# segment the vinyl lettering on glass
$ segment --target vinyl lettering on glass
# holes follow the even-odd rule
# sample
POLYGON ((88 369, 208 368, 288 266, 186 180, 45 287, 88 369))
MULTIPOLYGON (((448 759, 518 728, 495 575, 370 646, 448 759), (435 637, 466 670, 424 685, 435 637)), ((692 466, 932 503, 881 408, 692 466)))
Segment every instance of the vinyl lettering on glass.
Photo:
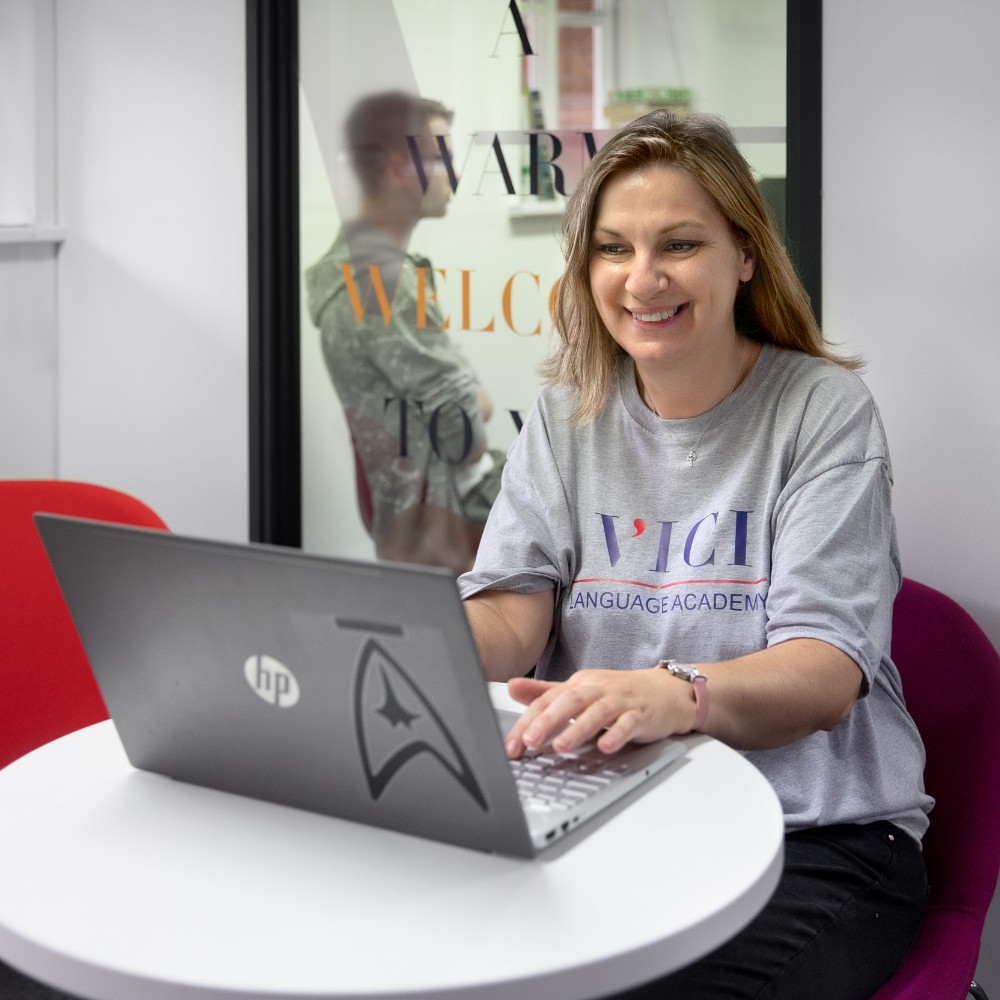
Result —
POLYGON ((303 546, 310 551, 437 563, 458 571, 468 564, 499 483, 505 456, 539 392, 538 366, 552 348, 552 298, 561 271, 560 228, 563 207, 585 165, 616 128, 654 107, 715 112, 730 122, 779 214, 784 174, 785 4, 779 0, 538 0, 300 0, 300 189, 301 193, 303 546))

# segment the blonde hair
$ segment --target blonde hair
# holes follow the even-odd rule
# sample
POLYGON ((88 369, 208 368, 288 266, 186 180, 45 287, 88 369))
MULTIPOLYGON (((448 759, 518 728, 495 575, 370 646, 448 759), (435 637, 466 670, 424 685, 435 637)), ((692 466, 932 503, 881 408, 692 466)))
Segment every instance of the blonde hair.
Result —
POLYGON ((736 243, 755 258, 753 277, 739 288, 734 307, 737 332, 756 341, 828 359, 851 369, 861 367, 858 359, 835 357, 820 330, 807 295, 782 244, 758 186, 727 125, 717 117, 697 114, 680 117, 662 109, 648 113, 622 128, 595 154, 567 203, 562 229, 565 267, 556 292, 554 319, 560 347, 541 367, 547 384, 569 384, 579 394, 574 419, 583 424, 598 415, 610 396, 624 352, 612 338, 600 318, 590 289, 589 272, 594 217, 599 196, 609 178, 653 165, 672 165, 687 172, 702 185, 728 220, 736 243))

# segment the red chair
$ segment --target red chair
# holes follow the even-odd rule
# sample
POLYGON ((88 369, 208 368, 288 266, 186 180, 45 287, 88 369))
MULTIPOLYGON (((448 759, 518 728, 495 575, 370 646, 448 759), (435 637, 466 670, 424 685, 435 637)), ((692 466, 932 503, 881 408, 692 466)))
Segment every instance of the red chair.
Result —
POLYGON ((0 481, 0 767, 48 741, 109 717, 32 519, 35 512, 48 512, 161 529, 166 525, 148 506, 125 494, 93 484, 61 481, 14 481, 0 481))
POLYGON ((1000 655, 970 615, 946 595, 907 578, 897 596, 893 617, 892 655, 902 677, 907 706, 923 738, 927 754, 925 785, 936 801, 923 847, 930 880, 929 905, 917 938, 896 974, 871 1000, 964 1000, 969 995, 985 1000, 986 993, 973 981, 984 921, 996 888, 1000 857, 1000 655))

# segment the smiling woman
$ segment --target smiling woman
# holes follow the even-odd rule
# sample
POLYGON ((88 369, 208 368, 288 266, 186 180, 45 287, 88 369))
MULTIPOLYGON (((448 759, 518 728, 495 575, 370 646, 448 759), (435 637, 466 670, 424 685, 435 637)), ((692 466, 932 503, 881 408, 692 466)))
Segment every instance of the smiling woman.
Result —
MULTIPOLYGON (((682 118, 665 111, 651 113, 626 126, 596 155, 567 205, 563 226, 566 267, 556 296, 555 319, 563 349, 548 361, 545 372, 553 382, 568 381, 579 393, 578 419, 585 420, 596 415, 607 400, 621 357, 629 352, 614 334, 623 326, 603 311, 608 304, 593 282, 605 288, 604 276, 626 272, 609 265, 623 257, 630 263, 628 302, 618 301, 613 312, 633 306, 660 313, 667 306, 692 306, 683 293, 684 276, 668 295, 666 260, 673 260, 672 273, 685 276, 704 267, 678 269, 681 264, 729 255, 733 267, 711 279, 716 297, 731 282, 721 301, 714 297, 716 337, 722 322, 729 333, 728 355, 714 358, 718 370, 712 384, 693 391, 679 376, 670 389, 690 398, 675 400, 668 415, 694 417, 719 401, 737 366, 737 384, 752 367, 758 349, 752 345, 738 364, 735 328, 750 341, 797 349, 818 357, 834 358, 823 338, 806 293, 781 242, 770 211, 751 170, 724 122, 711 116, 691 115, 682 118), (655 266, 647 252, 656 247, 660 253, 655 266), (641 237, 645 244, 632 246, 626 237, 641 237)), ((852 359, 836 359, 846 367, 858 367, 852 359)), ((704 300, 698 313, 709 323, 704 300)), ((705 371, 689 370, 688 375, 704 377, 705 371)))
POLYGON ((640 389, 647 404, 659 417, 693 417, 713 407, 732 391, 756 360, 757 348, 747 354, 735 326, 734 304, 740 283, 750 280, 754 267, 752 255, 739 246, 728 221, 699 182, 677 166, 654 166, 611 177, 598 198, 588 278, 596 308, 612 340, 633 359, 640 389))
POLYGON ((564 227, 566 270, 558 290, 555 321, 560 340, 543 391, 512 448, 475 564, 459 581, 485 670, 527 708, 505 739, 511 758, 547 746, 567 754, 593 739, 605 753, 697 729, 742 750, 771 782, 784 809, 786 863, 780 886, 760 916, 719 951, 674 975, 629 994, 629 1000, 668 996, 789 1000, 813 995, 819 981, 828 1000, 868 997, 891 975, 919 927, 927 886, 920 845, 931 803, 922 786, 923 747, 901 699, 899 674, 889 655, 891 611, 901 578, 891 506, 891 466, 877 406, 852 366, 829 351, 748 167, 725 124, 714 118, 657 111, 629 123, 596 154, 567 205, 564 227))

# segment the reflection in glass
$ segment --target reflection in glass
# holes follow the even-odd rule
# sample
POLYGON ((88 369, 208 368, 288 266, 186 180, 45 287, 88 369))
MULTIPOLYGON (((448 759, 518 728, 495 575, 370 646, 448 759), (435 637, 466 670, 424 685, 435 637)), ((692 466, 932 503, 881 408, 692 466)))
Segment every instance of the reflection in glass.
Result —
POLYGON ((345 221, 331 249, 305 273, 310 318, 320 330, 324 359, 348 421, 363 519, 381 558, 445 566, 459 572, 471 567, 478 538, 497 493, 503 456, 487 448, 485 425, 492 413, 492 402, 458 343, 448 332, 438 304, 432 262, 409 252, 410 238, 418 221, 445 217, 456 182, 450 140, 452 113, 442 104, 397 91, 365 95, 349 110, 344 127, 346 156, 361 192, 356 216, 345 221))
MULTIPOLYGON (((302 329, 303 544, 310 550, 370 557, 390 520, 424 500, 460 513, 466 484, 477 476, 482 446, 496 474, 539 390, 538 366, 551 351, 551 297, 562 268, 559 233, 563 203, 590 156, 620 125, 655 105, 719 114, 730 123, 781 223, 785 172, 785 0, 365 0, 300 0, 302 259, 309 273, 303 284, 309 307, 302 329), (422 107, 404 126, 388 126, 394 204, 400 215, 386 228, 374 225, 347 120, 366 100, 399 92, 422 107), (451 359, 439 380, 408 354, 423 344, 428 355, 451 359), (452 114, 427 116, 422 97, 436 98, 452 114), (424 201, 436 190, 445 200, 439 212, 424 201), (406 360, 401 377, 383 355, 406 360)), ((438 561, 412 549, 403 556, 438 561)))

